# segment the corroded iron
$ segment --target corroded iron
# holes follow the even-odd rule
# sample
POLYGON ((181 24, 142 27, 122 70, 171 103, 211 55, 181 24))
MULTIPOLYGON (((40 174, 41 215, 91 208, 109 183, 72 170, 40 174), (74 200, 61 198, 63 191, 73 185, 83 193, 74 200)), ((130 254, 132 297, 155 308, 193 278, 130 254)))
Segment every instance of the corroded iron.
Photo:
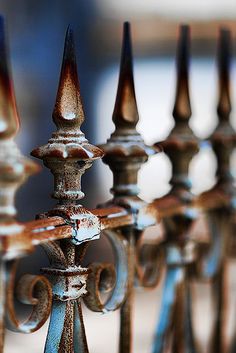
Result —
MULTIPOLYGON (((128 287, 125 301, 121 308, 120 323, 120 334, 119 351, 123 353, 127 353, 132 351, 132 312, 135 275, 136 270, 139 266, 136 255, 137 251, 136 245, 141 235, 141 231, 147 227, 156 223, 157 217, 155 208, 152 208, 138 197, 139 190, 137 181, 138 173, 141 167, 148 159, 148 158, 161 150, 158 146, 154 147, 147 146, 144 142, 142 137, 136 129, 139 118, 134 85, 130 24, 126 22, 123 29, 123 39, 120 68, 119 80, 115 105, 112 118, 115 125, 115 130, 111 135, 106 144, 99 146, 104 150, 105 154, 103 160, 109 167, 113 174, 113 186, 111 190, 113 197, 107 204, 114 204, 124 207, 133 216, 133 223, 132 227, 123 228, 122 232, 128 241, 127 246, 127 253, 129 261, 128 278, 128 287)), ((142 273, 140 268, 138 274, 142 273)))
MULTIPOLYGON (((10 73, 4 26, 4 19, 0 16, 0 238, 10 239, 13 234, 20 233, 24 230, 24 225, 19 223, 15 218, 16 212, 14 201, 16 191, 27 178, 27 177, 36 172, 38 168, 35 163, 21 155, 13 139, 18 130, 19 124, 19 119, 17 111, 12 81, 10 73)), ((4 340, 4 326, 6 303, 6 297, 9 293, 6 283, 7 281, 6 259, 4 255, 3 247, 1 241, 0 262, 0 339, 0 352, 3 352, 4 340)), ((24 241, 24 246, 16 253, 11 254, 12 258, 25 254, 29 249, 28 244, 24 241)))
MULTIPOLYGON (((80 129, 81 125, 84 120, 84 115, 81 101, 74 48, 74 43, 72 30, 68 27, 65 43, 64 53, 60 79, 56 102, 53 114, 53 119, 57 127, 57 131, 52 136, 47 145, 35 149, 31 154, 35 157, 43 159, 45 165, 50 169, 54 176, 54 190, 53 197, 60 201, 56 207, 59 214, 66 214, 75 224, 83 221, 83 210, 77 201, 85 196, 81 190, 81 177, 87 168, 91 167, 93 161, 102 157, 103 153, 100 149, 88 143, 80 129)), ((95 216, 84 210, 85 214, 84 219, 87 219, 90 223, 91 234, 87 236, 92 237, 100 233, 98 222, 95 216)), ((83 239, 76 239, 75 235, 75 242, 83 241, 83 239)))
MULTIPOLYGON (((133 297, 135 286, 152 289, 158 284, 162 270, 166 267, 163 295, 152 353, 194 353, 198 351, 192 326, 191 283, 206 280, 211 283, 214 314, 209 351, 213 353, 236 352, 236 334, 231 342, 226 342, 227 300, 229 291, 225 290, 228 258, 235 254, 235 195, 234 180, 230 170, 230 160, 236 141, 235 133, 230 124, 231 101, 230 96, 230 81, 231 39, 230 32, 224 28, 220 32, 218 50, 219 98, 217 109, 219 123, 209 139, 217 159, 216 184, 213 188, 197 196, 192 195, 188 173, 189 163, 199 149, 199 142, 189 127, 191 112, 189 88, 189 65, 190 31, 188 26, 181 26, 177 57, 177 83, 173 114, 175 125, 166 141, 147 147, 136 128, 139 118, 134 85, 130 25, 125 23, 124 28, 119 80, 113 118, 115 129, 105 144, 99 147, 90 144, 81 130, 84 116, 77 71, 73 33, 69 26, 66 34, 63 60, 53 119, 57 129, 46 145, 34 149, 32 155, 43 160, 54 176, 54 188, 53 197, 58 201, 53 209, 37 216, 36 220, 23 223, 17 220, 14 199, 16 191, 25 180, 39 169, 32 161, 21 155, 13 140, 19 126, 19 120, 8 62, 3 21, 0 17, 0 352, 3 353, 5 325, 14 332, 29 333, 36 331, 50 318, 44 353, 87 353, 88 349, 81 305, 82 299, 90 310, 105 313, 121 308, 119 353, 128 353, 132 351, 132 335, 133 297), (149 157, 163 150, 170 158, 172 165, 171 191, 166 195, 148 204, 139 198, 138 173, 149 157), (95 209, 87 209, 81 204, 84 194, 81 188, 81 177, 94 161, 102 157, 113 173, 112 199, 95 209), (17 270, 20 258, 34 252, 36 246, 42 246, 51 264, 41 269, 41 275, 25 274, 17 281, 17 270), (113 251, 114 263, 92 263, 86 266, 83 261, 89 243, 101 237, 106 237, 113 251), (15 306, 17 301, 30 306, 31 310, 25 322, 19 319, 15 306), (145 241, 144 230, 154 224, 157 237, 154 241, 145 241)), ((99 326, 96 330, 104 341, 107 333, 99 332, 99 326)))
POLYGON ((229 256, 230 239, 232 239, 234 231, 233 218, 235 211, 235 192, 234 181, 230 169, 230 158, 234 149, 236 140, 235 132, 230 123, 231 102, 230 95, 230 68, 232 47, 232 43, 230 31, 226 29, 221 29, 220 32, 218 46, 218 70, 219 96, 217 108, 218 124, 215 130, 209 138, 217 159, 216 184, 212 189, 200 195, 199 199, 202 206, 207 198, 214 200, 214 205, 212 209, 208 208, 207 215, 212 241, 212 250, 205 266, 204 274, 212 279, 212 295, 214 307, 214 323, 211 341, 211 352, 221 353, 226 351, 227 347, 226 338, 227 305, 228 300, 226 288, 227 288, 227 256, 229 256))
POLYGON ((230 245, 232 242, 234 230, 234 222, 235 194, 234 181, 230 171, 230 159, 235 143, 235 132, 230 124, 231 101, 230 96, 230 68, 232 45, 230 32, 226 29, 221 29, 218 44, 218 70, 219 96, 217 108, 218 124, 215 130, 209 138, 217 160, 216 183, 214 187, 198 196, 196 200, 196 205, 201 211, 205 213, 210 237, 210 247, 208 253, 202 260, 198 260, 198 268, 201 279, 212 280, 212 296, 214 311, 212 336, 210 342, 210 352, 224 352, 228 349, 226 339, 226 324, 228 315, 227 304, 228 300, 226 288, 227 288, 227 257, 231 255, 230 245))
MULTIPOLYGON (((85 196, 81 190, 81 177, 87 168, 91 167, 93 161, 103 156, 103 152, 97 147, 90 144, 86 139, 80 128, 84 118, 77 73, 73 35, 72 30, 68 28, 66 36, 63 60, 56 103, 53 113, 53 119, 57 127, 57 131, 52 136, 47 145, 38 148, 31 152, 33 156, 43 159, 44 163, 51 171, 54 176, 54 190, 53 197, 59 201, 53 210, 38 216, 42 219, 58 216, 63 218, 65 223, 71 225, 71 239, 62 240, 58 243, 46 243, 42 245, 47 253, 51 263, 51 267, 42 270, 52 285, 53 303, 49 329, 46 343, 45 352, 73 352, 77 350, 81 352, 88 352, 88 348, 86 338, 81 307, 81 298, 87 295, 86 304, 94 311, 108 311, 115 310, 123 301, 126 288, 127 276, 127 260, 124 240, 121 235, 114 235, 114 231, 107 233, 108 239, 111 243, 116 257, 116 272, 111 265, 100 264, 100 268, 94 265, 88 268, 81 267, 81 262, 85 254, 89 241, 99 239, 102 226, 99 216, 84 208, 79 202, 85 196), (101 283, 111 292, 110 296, 103 304, 99 298, 100 287, 101 283), (101 279, 101 273, 109 273, 107 286, 101 279), (112 287, 108 286, 112 278, 114 283, 112 287)), ((108 209, 100 212, 100 216, 112 215, 115 219, 115 210, 108 209)), ((120 208, 118 212, 124 217, 128 214, 120 208)), ((110 227, 108 222, 103 228, 110 227)), ((122 223, 122 218, 118 224, 122 223)))
POLYGON ((91 284, 86 303, 92 310, 105 312, 118 308, 125 296, 127 277, 127 258, 125 250, 125 241, 121 235, 111 231, 106 235, 111 243, 116 259, 116 271, 111 265, 101 264, 100 280, 97 275, 97 267, 83 268, 79 265, 87 247, 87 241, 98 238, 101 230, 110 229, 133 223, 133 219, 125 209, 118 206, 89 211, 77 203, 83 196, 80 186, 80 179, 85 170, 90 167, 93 160, 102 156, 102 151, 88 143, 80 129, 84 118, 79 89, 72 31, 68 29, 66 39, 60 82, 53 117, 58 129, 46 146, 34 150, 32 154, 44 160, 45 164, 51 168, 55 178, 55 191, 53 196, 59 200, 59 204, 51 211, 39 216, 37 220, 21 224, 15 220, 14 193, 27 176, 38 170, 37 165, 22 156, 12 140, 12 136, 16 133, 19 122, 15 105, 15 99, 7 65, 3 22, 1 18, 0 68, 2 121, 0 165, 1 175, 0 205, 1 295, 1 316, 0 320, 1 338, 0 351, 3 351, 4 325, 4 315, 8 328, 14 331, 28 333, 38 330, 44 323, 50 314, 52 297, 53 301, 50 326, 45 351, 52 352, 71 352, 78 348, 81 352, 88 350, 86 340, 81 309, 80 298, 87 293, 86 280, 91 284), (17 258, 32 252, 37 245, 41 245, 47 253, 52 267, 43 270, 43 275, 26 275, 20 280, 15 294, 15 275, 18 263, 17 258), (18 320, 14 305, 15 295, 22 303, 33 306, 28 319, 24 323, 18 320), (110 297, 97 308, 96 303, 99 299, 100 285, 110 292, 110 297), (107 284, 103 273, 109 273, 107 284), (60 323, 55 332, 55 322, 60 323), (76 245, 86 242, 80 248, 76 245), (94 275, 97 281, 93 281, 94 275), (5 304, 5 292, 7 297, 5 304))
POLYGON ((30 175, 38 171, 38 166, 26 157, 22 156, 13 139, 18 130, 19 123, 19 119, 17 111, 12 81, 9 68, 3 18, 0 16, 0 218, 1 226, 0 235, 2 236, 18 232, 22 230, 23 226, 18 223, 15 219, 16 213, 14 202, 16 191, 26 179, 30 175))
POLYGON ((190 236, 193 225, 196 218, 196 213, 193 207, 193 196, 190 191, 191 184, 188 178, 188 169, 189 163, 198 150, 198 141, 190 129, 188 124, 191 112, 188 83, 188 76, 190 37, 190 31, 188 26, 181 26, 177 55, 177 82, 176 95, 173 113, 175 125, 167 140, 162 143, 164 151, 170 158, 172 165, 171 189, 168 195, 154 201, 157 208, 166 210, 166 214, 163 217, 163 222, 166 242, 165 253, 167 269, 159 318, 153 348, 153 353, 159 353, 168 351, 168 348, 172 352, 196 352, 193 336, 191 318, 191 299, 189 278, 191 265, 196 261, 196 245, 190 236))

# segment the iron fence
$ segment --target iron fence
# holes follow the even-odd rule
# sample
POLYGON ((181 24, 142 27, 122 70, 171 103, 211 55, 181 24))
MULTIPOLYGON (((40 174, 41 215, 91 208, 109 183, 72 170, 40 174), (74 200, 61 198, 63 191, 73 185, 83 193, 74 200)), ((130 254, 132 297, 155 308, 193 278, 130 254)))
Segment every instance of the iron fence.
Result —
POLYGON ((147 146, 135 127, 139 119, 133 78, 130 24, 124 23, 123 41, 118 88, 113 116, 115 130, 105 144, 98 147, 89 143, 80 128, 84 120, 76 63, 73 33, 71 27, 67 30, 60 78, 53 118, 56 128, 47 144, 33 150, 32 156, 43 160, 44 165, 52 172, 54 179, 53 197, 58 201, 54 208, 39 215, 33 221, 22 223, 17 220, 14 199, 16 191, 27 178, 38 171, 37 164, 20 153, 13 139, 19 129, 19 118, 17 112, 6 47, 3 17, 0 23, 0 252, 0 352, 4 351, 4 337, 5 327, 16 332, 29 333, 36 331, 50 318, 45 347, 46 353, 67 352, 88 352, 88 348, 81 306, 81 300, 93 311, 106 313, 120 309, 120 326, 119 353, 132 352, 133 293, 136 285, 143 288, 154 288, 158 285, 161 272, 166 268, 161 307, 155 332, 152 352, 192 353, 199 351, 192 327, 191 294, 191 282, 210 280, 213 294, 214 320, 210 352, 235 352, 236 343, 225 341, 225 328, 227 296, 226 285, 226 261, 235 254, 234 239, 235 206, 234 181, 230 171, 230 158, 234 148, 236 138, 229 119, 231 110, 230 85, 231 35, 227 29, 222 29, 219 36, 218 53, 219 98, 217 107, 218 125, 209 139, 217 160, 216 184, 212 189, 197 196, 192 194, 188 173, 189 163, 202 145, 189 126, 191 111, 189 85, 190 30, 188 26, 181 26, 178 40, 176 97, 173 112, 175 125, 168 138, 151 146, 147 146), (149 203, 140 199, 137 179, 139 171, 143 164, 156 153, 167 153, 172 165, 171 189, 168 194, 149 203), (97 158, 102 158, 113 173, 112 199, 92 210, 86 209, 82 204, 81 177, 97 158), (107 237, 114 251, 115 263, 94 263, 82 268, 82 260, 91 241, 95 241, 100 237, 107 237), (16 284, 16 271, 20 259, 32 253, 37 246, 41 246, 49 258, 50 266, 42 269, 40 275, 24 274, 16 284), (157 244, 146 244, 143 235, 144 229, 157 224, 162 226, 163 236, 157 244), (31 305, 32 310, 27 320, 22 322, 18 317, 15 308, 15 300, 31 305), (210 236, 206 242, 201 239, 199 223, 204 224, 204 232, 210 236), (102 293, 107 293, 105 300, 102 293))

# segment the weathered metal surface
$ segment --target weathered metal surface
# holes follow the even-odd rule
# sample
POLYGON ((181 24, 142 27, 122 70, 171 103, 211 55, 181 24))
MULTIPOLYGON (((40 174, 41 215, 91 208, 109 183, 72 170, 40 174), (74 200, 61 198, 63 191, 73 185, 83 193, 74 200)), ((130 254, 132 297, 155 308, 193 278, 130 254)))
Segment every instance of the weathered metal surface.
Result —
POLYGON ((87 286, 89 294, 85 297, 84 301, 89 308, 94 311, 100 311, 104 313, 118 309, 125 299, 127 290, 127 272, 128 260, 126 252, 127 242, 125 238, 119 232, 115 232, 111 230, 106 230, 105 234, 112 247, 115 259, 116 270, 111 264, 99 263, 91 264, 89 267, 91 271, 88 279, 87 286), (106 301, 103 303, 100 296, 100 292, 110 293, 106 301))
MULTIPOLYGON (((59 200, 58 204, 50 211, 37 216, 42 219, 50 220, 56 216, 64 219, 64 223, 70 226, 70 239, 65 240, 61 239, 59 243, 45 243, 43 246, 51 261, 51 267, 43 270, 52 285, 53 301, 52 312, 46 344, 45 352, 88 352, 81 308, 81 298, 87 295, 86 303, 93 310, 98 310, 96 304, 99 294, 99 273, 106 271, 111 273, 105 264, 94 265, 89 268, 82 268, 81 263, 86 251, 89 241, 99 239, 101 230, 113 226, 125 224, 130 224, 131 220, 126 211, 120 208, 103 210, 99 212, 92 212, 84 208, 78 202, 84 195, 81 189, 81 177, 87 168, 91 166, 94 160, 103 156, 103 152, 98 148, 88 143, 80 129, 84 116, 80 95, 75 56, 73 34, 69 27, 66 34, 64 54, 59 86, 53 118, 58 130, 53 135, 46 146, 35 149, 32 153, 36 157, 43 159, 44 163, 51 171, 54 176, 54 190, 53 197, 59 200), (92 269, 89 279, 87 292, 87 279, 92 269), (58 323, 56 328, 54 322, 58 323)), ((116 280, 114 284, 113 293, 105 305, 99 304, 99 310, 114 310, 119 307, 124 299, 127 279, 127 258, 125 248, 125 241, 118 236, 107 234, 113 246, 117 263, 116 280)))
POLYGON ((132 320, 134 287, 155 288, 166 264, 166 275, 160 312, 152 352, 194 353, 200 349, 196 345, 192 323, 191 300, 191 281, 210 281, 212 288, 212 301, 214 309, 213 328, 209 350, 213 353, 225 353, 228 347, 234 353, 236 339, 226 343, 227 299, 226 281, 228 256, 235 255, 235 248, 230 247, 234 238, 235 220, 235 194, 234 181, 230 171, 230 158, 236 142, 235 132, 230 124, 231 101, 229 76, 231 53, 231 37, 228 30, 222 29, 219 36, 218 53, 219 99, 217 109, 219 123, 209 139, 217 158, 216 186, 198 196, 192 195, 188 172, 189 162, 198 151, 199 142, 189 127, 191 112, 189 88, 188 84, 190 35, 188 26, 181 26, 178 46, 176 98, 173 113, 175 125, 167 140, 150 147, 146 145, 136 128, 139 119, 133 78, 130 25, 125 22, 118 89, 113 116, 115 131, 101 148, 91 145, 86 139, 81 129, 84 118, 78 79, 72 28, 67 29, 61 73, 53 116, 57 129, 45 146, 34 149, 32 155, 43 160, 54 176, 54 189, 53 196, 58 202, 53 209, 37 216, 36 220, 24 223, 17 222, 14 201, 15 192, 28 176, 39 169, 34 163, 21 155, 13 140, 19 126, 14 93, 8 66, 4 29, 4 20, 0 18, 0 270, 0 352, 3 352, 5 324, 13 331, 28 333, 38 330, 50 315, 50 321, 45 348, 45 353, 89 353, 81 306, 82 299, 91 310, 105 313, 120 308, 120 332, 119 353, 128 353, 132 351, 132 320), (138 197, 138 172, 149 157, 163 150, 170 158, 172 165, 171 189, 168 194, 148 204, 138 197), (102 157, 113 173, 112 199, 103 206, 93 210, 87 209, 80 204, 84 194, 81 189, 81 177, 94 161, 102 157), (36 246, 41 246, 49 258, 50 266, 42 269, 40 275, 26 274, 16 283, 16 275, 19 258, 33 252, 36 246), (90 241, 100 238, 101 233, 110 243, 115 259, 114 263, 92 263, 86 267, 82 262, 90 241), (32 307, 28 319, 23 322, 19 320, 15 306, 15 299, 32 307), (154 224, 157 238, 147 242, 143 230, 154 224))
POLYGON ((6 289, 7 293, 6 298, 6 323, 8 328, 16 332, 30 333, 39 329, 46 321, 50 313, 51 307, 52 293, 50 283, 44 276, 27 274, 20 278, 16 290, 16 297, 21 302, 32 306, 32 311, 26 321, 22 322, 19 321, 16 314, 14 305, 15 296, 15 292, 14 288, 16 283, 16 273, 18 261, 13 261, 8 263, 7 268, 7 278, 6 280, 7 284, 6 289))
MULTIPOLYGON (((125 210, 119 207, 91 212, 76 203, 83 195, 80 187, 80 179, 85 170, 90 167, 93 160, 102 156, 102 151, 96 147, 89 144, 80 130, 80 126, 84 119, 80 96, 72 32, 69 28, 67 34, 59 88, 53 117, 58 129, 46 146, 35 150, 32 154, 44 160, 45 164, 50 167, 55 177, 55 188, 54 197, 59 199, 60 203, 52 211, 40 216, 38 220, 22 224, 15 221, 14 216, 13 193, 26 177, 37 169, 34 163, 22 157, 10 138, 16 131, 18 124, 18 120, 12 86, 7 69, 4 41, 3 22, 1 18, 1 43, 0 72, 2 108, 1 123, 1 142, 2 146, 0 155, 1 181, 0 215, 1 283, 1 308, 0 312, 1 348, 2 352, 4 334, 5 282, 7 295, 7 323, 9 328, 13 330, 27 333, 39 329, 46 320, 50 313, 52 294, 54 299, 48 337, 45 350, 51 352, 88 351, 87 347, 80 302, 80 297, 87 293, 86 286, 86 280, 90 269, 83 269, 79 264, 84 255, 86 246, 79 250, 73 244, 79 244, 99 237, 101 229, 113 228, 119 226, 131 224, 133 220, 125 210), (32 305, 32 311, 27 321, 22 323, 17 319, 14 308, 16 261, 10 261, 6 271, 4 261, 13 259, 32 251, 35 245, 42 245, 51 260, 52 268, 44 269, 44 276, 25 275, 18 286, 18 299, 24 303, 32 305), (61 326, 54 328, 59 313, 61 326), (61 239, 61 245, 52 241, 61 239), (52 291, 48 281, 46 277, 50 280, 52 291)), ((118 262, 118 286, 114 286, 113 300, 116 304, 113 309, 119 306, 123 300, 126 286, 127 274, 127 259, 122 240, 113 245, 118 262)))
MULTIPOLYGON (((19 223, 17 228, 13 227, 10 238, 6 232, 9 228, 1 226, 0 233, 0 250, 3 258, 8 259, 13 259, 16 255, 24 251, 25 253, 33 251, 35 246, 39 245, 45 242, 63 239, 71 238, 75 229, 63 218, 58 216, 48 218, 38 219, 34 221, 24 223, 19 223)), ((133 217, 124 209, 120 207, 109 208, 103 209, 91 210, 91 213, 98 217, 101 230, 129 225, 133 223, 133 217)), ((81 238, 84 231, 80 224, 77 224, 77 236, 81 238)))
POLYGON ((103 160, 109 167, 113 174, 113 186, 111 190, 113 197, 106 205, 118 205, 126 209, 133 216, 133 227, 122 228, 122 233, 128 241, 126 248, 128 259, 128 283, 126 299, 121 309, 119 351, 123 353, 131 352, 132 348, 132 316, 133 294, 136 268, 138 264, 136 253, 137 250, 135 244, 141 234, 140 230, 156 223, 158 217, 156 209, 151 207, 138 197, 139 190, 137 180, 138 172, 143 164, 147 161, 149 156, 153 155, 161 150, 158 146, 152 147, 146 145, 141 136, 136 129, 139 118, 134 85, 131 42, 130 27, 129 23, 124 23, 123 40, 118 88, 112 119, 115 125, 115 130, 105 144, 100 146, 105 153, 103 160))
POLYGON ((148 241, 145 238, 145 234, 146 233, 142 232, 138 235, 138 239, 135 244, 136 248, 135 255, 136 267, 135 265, 136 273, 136 286, 139 286, 143 288, 155 288, 158 284, 162 274, 164 266, 164 243, 165 237, 164 233, 163 224, 159 223, 155 228, 157 239, 148 241))
MULTIPOLYGON (((19 120, 16 105, 13 86, 10 73, 4 27, 4 21, 2 17, 0 17, 0 207, 1 223, 10 219, 16 215, 16 212, 14 204, 14 198, 16 191, 29 175, 35 173, 38 169, 37 165, 30 160, 22 156, 13 140, 13 138, 17 132, 19 125, 19 120)), ((13 227, 13 224, 7 225, 13 227)))
MULTIPOLYGON (((17 111, 12 81, 9 68, 4 26, 4 20, 0 16, 0 237, 5 234, 5 240, 11 238, 12 234, 21 233, 24 226, 15 220, 16 212, 14 201, 16 191, 20 186, 31 174, 35 173, 38 169, 37 165, 28 159, 22 156, 13 139, 19 127, 19 119, 17 111)), ((6 283, 7 281, 7 272, 4 254, 4 248, 1 241, 0 252, 0 330, 0 352, 3 352, 4 344, 4 335, 6 308, 9 296, 13 294, 13 287, 9 288, 6 283)), ((23 247, 13 254, 14 257, 21 256, 30 248, 26 242, 23 247)), ((49 305, 47 310, 51 310, 49 305)))
POLYGON ((119 207, 109 207, 104 209, 100 208, 95 210, 91 210, 91 212, 97 216, 100 220, 101 224, 101 230, 106 229, 112 228, 116 228, 126 226, 133 224, 134 221, 132 216, 126 209, 119 207))
POLYGON ((153 348, 153 353, 159 353, 168 351, 181 353, 188 352, 196 352, 192 331, 191 317, 190 310, 191 296, 189 290, 189 269, 196 259, 196 243, 192 241, 190 236, 192 227, 197 215, 192 205, 193 197, 190 191, 190 183, 188 177, 188 166, 193 156, 198 150, 198 141, 188 126, 188 122, 191 115, 191 110, 188 83, 189 49, 190 45, 190 33, 188 25, 180 27, 180 33, 177 56, 177 81, 176 96, 173 114, 175 125, 169 137, 162 144, 164 151, 170 158, 172 165, 171 191, 160 200, 155 201, 156 206, 166 210, 170 209, 163 219, 164 230, 166 241, 166 256, 167 270, 160 315, 157 326, 153 348))
POLYGON ((217 108, 217 113, 219 121, 217 126, 210 138, 211 143, 217 159, 216 184, 213 189, 209 191, 207 197, 211 199, 211 193, 218 192, 218 194, 224 195, 225 202, 220 204, 213 210, 207 212, 208 217, 212 234, 212 242, 215 254, 212 258, 213 262, 207 263, 214 266, 212 266, 214 270, 212 274, 213 283, 212 286, 212 294, 214 309, 214 322, 210 348, 212 353, 221 353, 225 352, 227 348, 226 337, 226 323, 228 315, 227 306, 228 299, 226 290, 227 286, 227 258, 230 238, 234 236, 233 221, 233 216, 235 213, 235 192, 234 181, 230 169, 230 159, 236 143, 236 135, 230 123, 231 102, 230 93, 230 70, 232 46, 231 33, 226 29, 221 29, 219 37, 218 50, 218 68, 219 98, 217 108))

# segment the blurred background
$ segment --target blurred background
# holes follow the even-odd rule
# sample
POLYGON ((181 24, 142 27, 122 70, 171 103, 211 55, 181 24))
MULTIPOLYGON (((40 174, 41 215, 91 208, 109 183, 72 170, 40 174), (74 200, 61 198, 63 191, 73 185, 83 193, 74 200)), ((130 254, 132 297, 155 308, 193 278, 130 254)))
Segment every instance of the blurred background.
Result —
MULTIPOLYGON (((175 89, 175 58, 176 40, 179 24, 186 23, 191 24, 192 46, 192 55, 190 81, 190 89, 193 114, 191 120, 191 127, 198 137, 204 139, 212 132, 216 124, 217 81, 215 55, 219 26, 225 26, 231 29, 234 39, 236 31, 236 8, 234 0, 201 0, 197 1, 181 0, 177 1, 169 0, 97 0, 77 1, 47 0, 35 1, 26 0, 16 1, 0 0, 0 11, 6 18, 9 37, 10 55, 17 101, 21 120, 21 130, 16 140, 23 154, 29 156, 31 150, 47 142, 55 128, 52 122, 51 115, 55 101, 62 57, 65 31, 69 23, 74 28, 77 52, 78 69, 86 119, 81 129, 92 144, 104 143, 113 130, 113 124, 111 119, 117 86, 123 22, 129 20, 132 26, 135 84, 140 117, 138 128, 148 144, 165 139, 173 126, 172 111, 175 89)), ((37 176, 32 177, 18 192, 17 205, 20 220, 34 219, 35 215, 52 207, 55 201, 50 198, 53 186, 53 179, 48 170, 44 168, 37 176)), ((168 192, 171 173, 170 163, 163 153, 150 160, 143 168, 139 176, 140 194, 147 202, 168 192)), ((92 208, 109 198, 109 192, 112 182, 112 177, 108 167, 98 160, 82 179, 82 188, 86 195, 83 204, 92 208)), ((135 352, 146 352, 151 341, 152 331, 158 309, 153 309, 159 305, 160 289, 149 294, 154 306, 146 309, 140 304, 144 299, 147 304, 147 295, 137 293, 136 330, 137 346, 135 352), (138 326, 138 320, 147 315, 151 321, 144 327, 138 326)), ((193 160, 190 167, 190 174, 193 184, 193 192, 197 193, 210 188, 214 183, 215 159, 209 147, 204 147, 193 160)), ((10 334, 7 339, 6 352, 15 352, 16 342, 19 352, 31 352, 35 339, 35 334, 23 339, 21 335, 10 334), (25 351, 27 341, 29 350, 25 351)), ((96 314, 90 313, 87 317, 88 337, 92 352, 107 352, 102 342, 94 333, 97 323, 101 324, 100 315, 95 323, 96 314)), ((114 327, 113 333, 109 333, 112 347, 117 339, 118 325, 117 312, 104 319, 104 332, 114 327)), ((37 334, 39 338, 35 353, 43 350, 45 327, 37 334)), ((207 318, 210 303, 205 300, 200 307, 199 318, 203 312, 207 318)), ((232 124, 236 126, 234 105, 236 99, 234 87, 232 87, 232 124)), ((208 325, 207 320, 200 330, 207 336, 208 325)), ((235 80, 235 60, 232 62, 232 84, 235 80)), ((202 294, 209 289, 201 287, 202 294)), ((235 163, 232 157, 232 168, 235 163)))

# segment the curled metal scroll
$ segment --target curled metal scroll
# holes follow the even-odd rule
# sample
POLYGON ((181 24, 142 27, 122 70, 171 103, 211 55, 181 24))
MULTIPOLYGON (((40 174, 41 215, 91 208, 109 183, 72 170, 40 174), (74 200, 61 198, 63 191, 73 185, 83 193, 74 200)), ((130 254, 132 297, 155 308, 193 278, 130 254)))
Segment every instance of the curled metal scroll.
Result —
POLYGON ((93 263, 87 268, 81 268, 80 263, 84 256, 89 242, 79 246, 76 246, 67 241, 63 244, 58 242, 47 243, 42 246, 50 259, 51 267, 43 270, 48 277, 52 285, 54 298, 48 332, 45 349, 45 352, 54 353, 64 349, 68 352, 74 352, 87 353, 88 351, 81 308, 81 301, 82 299, 91 311, 97 311, 104 312, 116 310, 122 303, 125 298, 128 274, 127 268, 128 264, 127 253, 127 242, 118 231, 105 230, 104 233, 111 245, 114 253, 116 269, 112 264, 100 263, 93 263), (74 266, 70 265, 66 256, 69 248, 74 252, 74 266), (103 302, 100 293, 108 293, 107 299, 103 302))
POLYGON ((146 243, 144 237, 144 233, 142 233, 136 245, 136 273, 137 285, 138 285, 144 288, 155 288, 158 284, 161 277, 162 271, 164 267, 164 254, 162 242, 162 238, 158 243, 146 243))
POLYGON ((127 244, 127 242, 124 238, 118 231, 107 230, 103 232, 111 244, 115 258, 115 268, 110 264, 100 263, 91 264, 89 267, 91 271, 88 277, 87 284, 88 295, 84 297, 84 301, 88 308, 92 310, 92 311, 101 312, 113 311, 119 308, 125 299, 127 289, 128 271, 127 244), (107 299, 103 302, 100 293, 111 292, 107 299))
POLYGON ((15 280, 18 263, 18 261, 14 261, 8 263, 6 272, 7 276, 6 297, 6 324, 9 329, 16 332, 29 333, 37 331, 46 321, 51 311, 52 295, 51 287, 49 282, 43 275, 33 275, 27 274, 21 277, 16 287, 16 298, 22 303, 32 305, 32 310, 27 320, 21 323, 17 316, 14 304, 14 292, 15 280))

